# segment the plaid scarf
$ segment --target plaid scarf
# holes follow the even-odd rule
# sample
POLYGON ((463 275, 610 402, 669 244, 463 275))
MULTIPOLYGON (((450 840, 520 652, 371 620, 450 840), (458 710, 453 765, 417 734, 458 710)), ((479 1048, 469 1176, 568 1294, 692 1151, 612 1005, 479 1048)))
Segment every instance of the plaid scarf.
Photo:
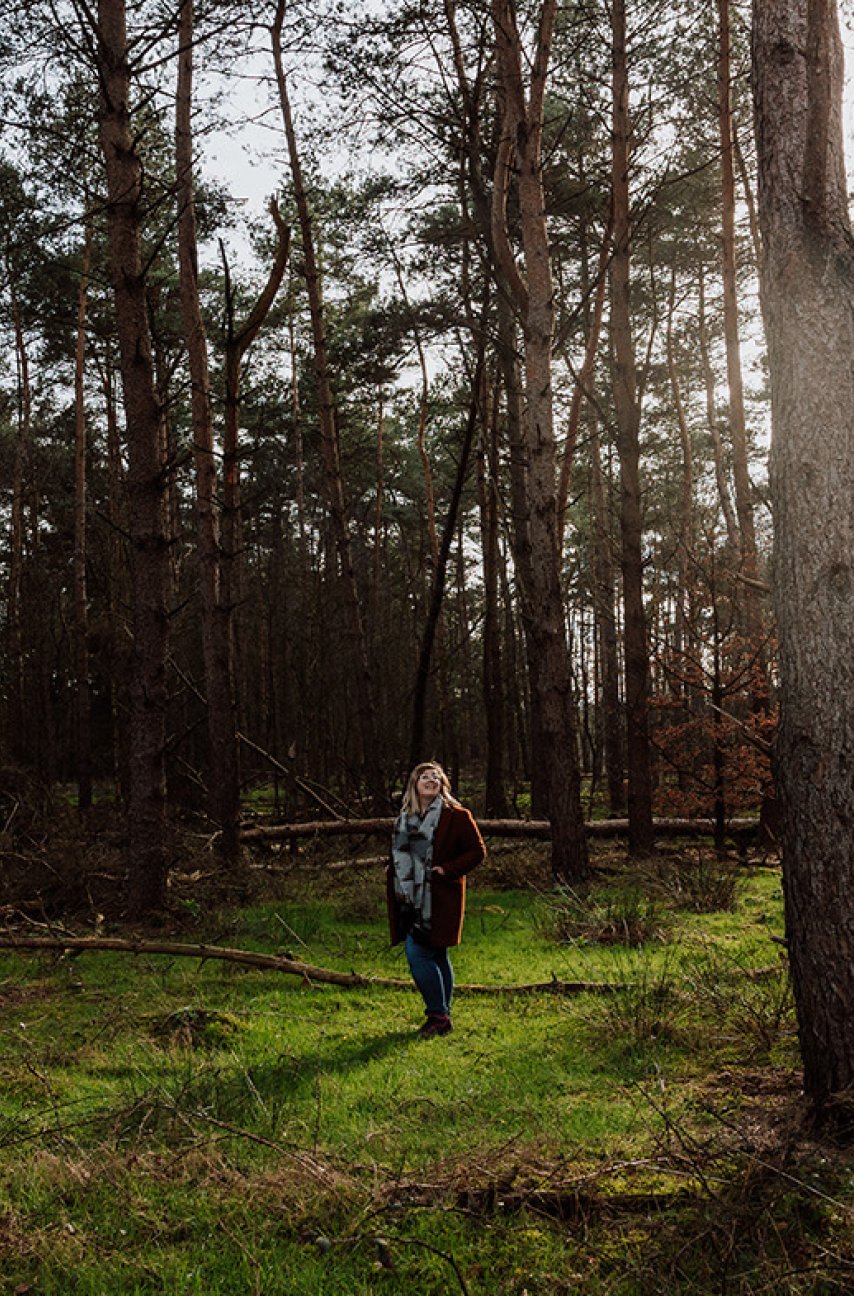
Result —
POLYGON ((433 838, 444 804, 441 793, 433 800, 423 816, 401 810, 394 828, 392 844, 395 895, 405 909, 410 909, 415 926, 430 931, 432 912, 431 874, 433 838))

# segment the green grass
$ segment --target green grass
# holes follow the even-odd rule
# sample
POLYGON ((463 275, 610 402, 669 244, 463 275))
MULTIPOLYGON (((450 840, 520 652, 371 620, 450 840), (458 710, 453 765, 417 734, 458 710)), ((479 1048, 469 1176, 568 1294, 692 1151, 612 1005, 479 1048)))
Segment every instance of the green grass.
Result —
MULTIPOLYGON (((52 1293, 395 1293, 586 1293, 619 1296, 652 1291, 669 1265, 669 1290, 700 1293, 724 1260, 742 1274, 728 1292, 759 1292, 773 1273, 777 1292, 837 1291, 820 1254, 842 1255, 853 1186, 838 1158, 808 1164, 838 1207, 771 1174, 765 1204, 749 1198, 744 1245, 731 1221, 763 1173, 750 1149, 771 1138, 768 1112, 788 1110, 796 1092, 794 1024, 778 947, 768 938, 782 930, 779 878, 770 870, 745 875, 734 911, 708 914, 668 909, 665 938, 633 947, 597 941, 595 926, 555 940, 542 861, 532 855, 529 876, 540 888, 494 889, 487 875, 472 887, 464 941, 454 958, 458 982, 506 986, 552 979, 620 984, 611 994, 488 996, 459 992, 452 1036, 427 1042, 416 1039, 420 1001, 408 991, 305 986, 294 978, 219 962, 157 956, 0 957, 0 1290, 52 1293), (684 1256, 685 1232, 704 1240, 684 1256)), ((273 899, 207 917, 175 937, 289 954, 319 966, 406 978, 403 955, 386 944, 381 877, 363 869, 326 876, 314 869, 293 871, 273 899)), ((619 913, 626 887, 615 882, 592 889, 591 904, 619 913)))

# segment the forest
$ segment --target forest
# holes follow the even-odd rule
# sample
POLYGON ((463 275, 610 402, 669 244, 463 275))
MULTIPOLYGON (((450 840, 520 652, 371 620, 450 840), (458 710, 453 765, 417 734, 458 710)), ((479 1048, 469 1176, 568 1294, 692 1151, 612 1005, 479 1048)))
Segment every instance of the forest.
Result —
MULTIPOLYGON (((843 7, 830 0, 343 0, 3 0, 0 152, 0 868, 0 1017, 11 1048, 1 1138, 0 1251, 20 1292, 201 1291, 645 1292, 661 1290, 651 1269, 608 1253, 609 1220, 631 1194, 620 1165, 645 1165, 631 1210, 686 1211, 728 1175, 733 1216, 795 1214, 763 1234, 694 1215, 685 1227, 714 1244, 696 1268, 667 1252, 672 1291, 846 1291, 854 1265, 849 1139, 854 1126, 854 517, 852 246, 843 125, 843 7), (373 1040, 401 983, 385 941, 382 871, 410 769, 438 761, 486 839, 487 861, 472 879, 462 990, 484 1040, 541 1040, 516 1092, 547 1093, 546 1072, 576 1074, 550 1053, 554 1037, 608 1020, 616 1038, 644 1024, 628 1061, 589 1045, 609 1086, 643 1086, 659 1151, 640 1146, 620 1103, 596 1118, 614 1135, 590 1146, 545 1105, 530 1120, 555 1136, 526 1140, 502 1189, 500 1141, 465 1128, 455 1170, 450 1106, 433 1113, 440 1143, 406 1153, 437 1199, 422 1209, 386 1130, 387 1044, 327 1053, 328 1013, 361 1014, 373 1040), (240 1174, 266 1199, 274 1172, 287 1178, 295 1224, 287 1258, 223 1204, 221 1271, 179 1254, 161 1272, 138 1237, 139 1264, 104 1276, 75 1257, 45 1262, 66 1177, 103 1155, 135 1201, 130 1163, 188 1139, 230 1201, 240 1174), (786 1132, 743 1135, 764 1149, 764 1187, 797 1178, 796 1206, 750 1198, 744 1144, 714 1138, 653 1093, 652 1075, 685 1075, 694 1041, 725 1019, 733 1029, 714 1047, 734 1077, 748 1051, 751 1079, 721 1086, 731 1099, 784 1094, 786 1132), (128 1073, 156 1075, 131 1098, 84 1056, 81 992, 91 1004, 104 1061, 142 1046, 128 1073), (254 1012, 295 1017, 291 1084, 259 1060, 275 1041, 240 1035, 254 1012), (481 1258, 463 1217, 491 1212, 501 1191, 517 1204, 481 1258), (370 1104, 377 1089, 374 1198, 367 1197, 355 1113, 370 1104), (15 1016, 48 993, 42 1037, 21 1051, 15 1016), (24 1138, 43 1200, 25 1203, 11 1161, 24 1138), (349 1088, 327 1142, 322 1093, 339 1069, 349 1088), (235 1059, 258 1110, 243 1111, 218 1050, 235 1059), (821 1139, 833 1175, 810 1198, 815 1143, 821 1139), (668 1196, 677 1143, 686 1157, 686 1197, 668 1196), (587 1167, 583 1190, 555 1166, 577 1154, 587 1167), (660 1020, 663 1002, 692 1001, 696 1018, 660 1020), (595 1274, 564 1237, 599 1247, 595 1274), (413 1213, 388 1251, 394 1209, 413 1213), (99 1132, 63 1134, 74 1111, 99 1132), (524 1278, 502 1257, 531 1251, 524 1278), (160 1016, 134 1032, 149 996, 160 1016), (745 1012, 764 1042, 743 1045, 745 1012), (744 980, 766 989, 745 1009, 744 980)), ((493 1055, 484 1069, 497 1110, 513 1109, 513 1082, 493 1055)), ((459 1081, 451 1054, 430 1069, 452 1090, 459 1081)), ((116 1229, 94 1206, 91 1236, 116 1229)))

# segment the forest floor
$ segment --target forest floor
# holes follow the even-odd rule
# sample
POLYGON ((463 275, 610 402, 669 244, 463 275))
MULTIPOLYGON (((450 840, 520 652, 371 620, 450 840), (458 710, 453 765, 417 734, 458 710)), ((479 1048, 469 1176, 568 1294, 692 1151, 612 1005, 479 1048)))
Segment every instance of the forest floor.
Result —
MULTIPOLYGON (((419 1000, 412 992, 379 987, 347 989, 210 959, 104 952, 0 955, 0 1291, 41 1296, 134 1293, 337 1296, 467 1293, 471 1296, 645 1296, 654 1293, 839 1293, 854 1290, 854 1156, 849 1146, 815 1140, 803 1116, 777 868, 717 859, 709 847, 666 848, 631 874, 619 846, 597 846, 595 881, 575 892, 550 887, 544 846, 494 845, 489 864, 473 875, 464 941, 454 958, 459 987, 451 1036, 421 1041, 419 1000), (508 986, 551 979, 622 986, 607 993, 482 994, 464 985, 508 986)), ((330 969, 406 979, 403 956, 387 946, 381 869, 374 855, 349 855, 338 845, 258 853, 236 893, 201 853, 173 876, 171 917, 157 938, 284 954, 330 969)), ((89 856, 75 915, 63 914, 63 934, 127 934, 102 905, 110 861, 89 856)), ((57 931, 57 915, 30 913, 28 931, 57 931)))

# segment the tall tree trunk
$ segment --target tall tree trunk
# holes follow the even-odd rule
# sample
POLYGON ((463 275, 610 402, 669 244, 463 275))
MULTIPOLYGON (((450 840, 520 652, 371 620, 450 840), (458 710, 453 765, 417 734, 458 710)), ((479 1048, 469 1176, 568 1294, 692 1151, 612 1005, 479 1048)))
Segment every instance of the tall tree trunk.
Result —
POLYGON ((75 746, 79 809, 84 811, 90 808, 92 801, 91 723, 91 704, 89 678, 89 630, 87 576, 87 433, 84 380, 85 374, 87 297, 91 264, 93 236, 91 226, 87 220, 78 293, 77 327, 75 351, 75 479, 74 502, 74 557, 75 714, 76 718, 75 746))
POLYGON ((631 324, 630 283, 631 223, 629 201, 629 155, 631 132, 625 0, 614 0, 611 8, 613 125, 612 146, 613 256, 611 266, 611 322, 614 356, 614 399, 618 431, 621 490, 620 510, 624 614, 625 693, 627 745, 629 848, 632 853, 646 853, 653 846, 652 785, 649 728, 649 652, 643 589, 642 516, 639 462, 640 413, 637 390, 637 371, 631 324))
POLYGON ((207 789, 209 818, 220 827, 219 851, 226 860, 233 862, 239 857, 239 770, 231 605, 224 600, 221 578, 217 507, 217 478, 209 374, 207 340, 199 301, 192 121, 194 31, 194 0, 183 0, 179 25, 179 57, 175 128, 179 274, 183 330, 189 365, 196 496, 197 544, 201 599, 201 632, 204 664, 208 738, 207 789))
POLYGON ((708 330, 706 318, 705 277, 704 268, 701 262, 698 271, 699 292, 698 305, 698 340, 705 387, 707 423, 712 447, 716 482, 727 535, 727 543, 735 553, 738 548, 738 524, 732 503, 718 422, 715 395, 715 379, 710 356, 708 330))
MULTIPOLYGON (((607 289, 612 227, 609 223, 604 234, 600 248, 595 286, 593 310, 588 313, 588 334, 581 366, 575 378, 567 426, 567 433, 561 462, 558 492, 558 511, 559 533, 562 541, 566 531, 567 513, 572 466, 584 402, 588 394, 595 367, 607 289)), ((584 250, 585 282, 585 292, 589 289, 586 279, 586 229, 581 239, 584 250)))
MULTIPOLYGON (((397 282, 407 311, 412 317, 411 328, 419 364, 420 382, 417 443, 424 484, 427 532, 430 548, 433 589, 443 589, 444 583, 439 583, 440 544, 436 520, 436 506, 434 482, 426 440, 429 410, 429 375, 426 355, 416 317, 409 304, 404 277, 399 259, 391 247, 397 282)), ((438 680, 437 701, 440 747, 444 750, 448 744, 448 719, 450 712, 445 645, 445 631, 442 604, 440 600, 435 628, 435 650, 438 663, 438 680)), ((424 708, 426 704, 426 680, 418 676, 415 684, 412 746, 410 755, 416 750, 415 736, 424 732, 424 708)), ((413 761, 413 765, 425 757, 420 748, 413 761)), ((432 649, 433 629, 429 632, 432 649)))
POLYGON ((109 633, 103 646, 109 657, 110 711, 112 726, 112 766, 116 804, 128 803, 128 712, 130 638, 125 613, 130 601, 127 585, 126 545, 122 520, 127 517, 126 485, 122 461, 118 415, 114 358, 109 347, 99 367, 99 373, 106 428, 106 462, 108 486, 107 601, 109 633))
MULTIPOLYGON (((750 581, 758 581, 758 565, 751 486, 748 470, 747 437, 738 317, 737 278, 735 235, 735 189, 731 62, 730 0, 718 0, 719 39, 718 48, 718 115, 721 158, 723 306, 735 501, 739 531, 742 574, 750 581)), ((759 647, 761 616, 758 588, 745 582, 740 594, 744 615, 744 626, 751 650, 755 652, 759 647)))
MULTIPOLYGON (((532 711, 529 701, 530 670, 523 670, 519 657, 516 607, 518 603, 511 590, 509 577, 510 557, 502 546, 499 576, 504 617, 505 669, 507 679, 519 682, 518 687, 513 688, 508 699, 510 703, 507 730, 508 773, 512 789, 512 803, 518 810, 518 798, 523 778, 530 777, 530 751, 529 722, 532 711)), ((533 812, 533 797, 531 797, 531 818, 539 817, 533 812)))
MULTIPOLYGON (((593 777, 591 781, 591 802, 598 783, 599 766, 604 760, 609 806, 613 815, 623 815, 625 807, 623 716, 619 688, 619 666, 610 513, 607 506, 597 414, 591 406, 589 411, 590 485, 590 560, 593 609, 595 714, 591 744, 593 752, 593 777)), ((585 399, 590 396, 607 290, 613 223, 610 217, 600 245, 592 308, 586 305, 587 339, 583 361, 575 380, 559 489, 559 511, 565 531, 571 462, 585 399)), ((586 224, 581 231, 580 247, 584 300, 589 303, 591 292, 588 261, 588 230, 586 224)))
POLYGON ((551 257, 546 220, 541 153, 544 97, 557 0, 545 0, 541 7, 527 100, 524 86, 522 44, 511 0, 493 0, 492 8, 504 118, 495 171, 492 231, 501 269, 515 296, 523 326, 525 385, 524 427, 527 453, 528 528, 531 548, 523 607, 528 620, 528 635, 539 666, 531 687, 539 693, 539 748, 535 755, 543 769, 549 819, 552 825, 552 872, 557 879, 579 879, 587 872, 587 849, 581 803, 577 719, 562 592, 557 470, 551 371, 555 315, 551 257), (507 196, 514 170, 518 195, 525 279, 517 268, 507 233, 507 196))
POLYGON ((599 705, 601 709, 605 766, 610 812, 616 818, 623 814, 625 806, 623 715, 619 693, 619 666, 614 567, 609 519, 610 511, 607 506, 598 423, 595 413, 590 416, 591 513, 594 585, 594 604, 600 654, 601 688, 599 705))
POLYGON ((128 910, 137 919, 164 905, 167 879, 165 750, 169 556, 164 526, 164 479, 161 446, 162 411, 157 398, 146 307, 145 278, 141 254, 142 223, 142 168, 130 116, 131 84, 124 0, 98 0, 97 48, 101 97, 100 135, 107 176, 107 225, 128 450, 127 495, 132 597, 133 663, 130 682, 128 842, 129 854, 128 910))
POLYGON ((12 682, 9 728, 12 735, 11 752, 14 757, 25 760, 30 757, 27 739, 24 635, 22 621, 23 586, 26 543, 26 500, 31 441, 32 401, 28 354, 21 310, 17 295, 13 269, 7 257, 7 268, 15 342, 18 389, 17 412, 12 494, 9 572, 7 595, 8 651, 11 664, 12 682))
POLYGON ((238 728, 246 728, 241 722, 241 708, 247 690, 238 687, 238 666, 242 659, 239 614, 244 602, 243 583, 243 541, 239 433, 241 402, 241 377, 244 356, 263 326, 284 278, 290 247, 290 230, 281 216, 275 198, 270 198, 269 209, 276 231, 275 254, 266 283, 244 321, 239 324, 235 316, 235 298, 224 242, 219 240, 224 273, 225 317, 224 358, 224 411, 222 445, 223 461, 219 554, 219 600, 226 623, 234 674, 235 715, 238 728))
POLYGON ((496 375, 492 384, 491 399, 484 399, 481 439, 478 456, 478 488, 483 564, 483 697, 486 720, 486 743, 485 814, 504 818, 508 813, 504 776, 505 699, 502 670, 499 595, 499 483, 498 423, 500 384, 496 375))
POLYGON ((219 535, 219 601, 226 624, 229 643, 228 651, 232 661, 236 727, 245 729, 242 709, 245 704, 245 693, 238 681, 239 664, 243 658, 238 612, 243 607, 243 540, 239 433, 241 368, 242 352, 237 340, 238 328, 235 319, 235 296, 224 243, 220 240, 224 279, 225 310, 224 365, 224 391, 222 434, 222 480, 220 492, 219 535))
POLYGON ((378 395, 376 446, 375 457, 376 483, 374 507, 372 576, 370 600, 370 618, 375 631, 379 628, 382 575, 385 555, 384 536, 385 450, 385 412, 384 393, 380 387, 378 395))
POLYGON ((347 638, 349 642, 362 743, 362 756, 368 791, 378 811, 387 804, 362 606, 356 579, 341 469, 339 445, 331 380, 322 285, 315 249, 313 220, 304 184, 300 156, 293 122, 282 53, 281 38, 287 0, 279 0, 271 33, 278 89, 288 150, 294 194, 302 239, 303 265, 311 319, 315 373, 317 383, 324 479, 335 537, 343 596, 347 638))
MULTIPOLYGON (((676 302, 676 270, 674 265, 671 280, 666 331, 666 358, 672 398, 678 431, 682 462, 678 522, 677 589, 673 648, 679 676, 683 675, 684 655, 688 645, 690 614, 689 570, 694 547, 693 468, 693 449, 681 389, 678 366, 674 350, 673 325, 676 302)), ((687 689, 683 686, 677 690, 687 704, 687 689)))
MULTIPOLYGON (((504 386, 510 466, 511 544, 521 618, 525 663, 528 679, 528 706, 517 710, 517 726, 523 753, 523 765, 530 781, 531 811, 534 818, 547 818, 548 786, 548 770, 532 753, 541 751, 541 702, 543 691, 536 682, 542 667, 530 630, 536 612, 527 604, 533 587, 528 488, 528 450, 523 429, 521 380, 516 349, 516 327, 510 299, 506 292, 500 290, 497 304, 498 312, 497 344, 504 386), (523 717, 527 710, 529 733, 525 732, 523 717)), ((509 585, 505 563, 502 567, 503 580, 509 585)), ((504 594, 509 613, 509 590, 504 594)), ((521 702, 516 692, 517 704, 521 702)))
POLYGON ((854 252, 848 211, 841 114, 843 59, 835 0, 754 0, 753 64, 773 426, 771 485, 775 527, 773 590, 780 635, 781 717, 776 756, 776 775, 783 813, 783 868, 789 953, 798 1015, 806 1094, 820 1109, 854 1085, 854 776, 854 510, 854 313, 854 252))
POLYGON ((424 758, 424 741, 426 698, 432 652, 442 607, 448 560, 456 526, 472 447, 478 422, 484 361, 482 341, 473 378, 469 408, 451 500, 448 509, 432 581, 427 615, 423 631, 414 685, 412 726, 410 744, 410 768, 424 758))

